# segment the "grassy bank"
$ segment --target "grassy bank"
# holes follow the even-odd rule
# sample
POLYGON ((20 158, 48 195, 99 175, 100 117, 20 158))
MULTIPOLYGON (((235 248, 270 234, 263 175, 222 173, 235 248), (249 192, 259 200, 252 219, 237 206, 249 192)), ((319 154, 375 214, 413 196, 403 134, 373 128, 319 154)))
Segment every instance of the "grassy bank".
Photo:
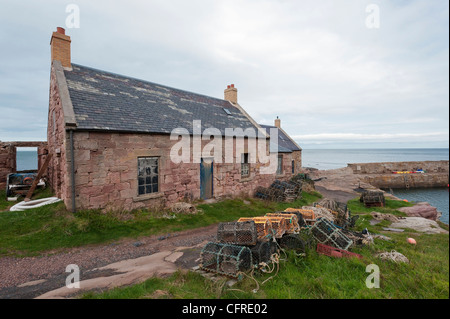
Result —
MULTIPOLYGON (((234 298, 245 299, 249 298, 290 299, 316 299, 320 298, 335 299, 392 299, 432 299, 449 297, 449 234, 421 234, 407 230, 403 233, 383 233, 391 238, 389 242, 376 238, 374 244, 352 250, 364 256, 363 260, 355 259, 337 259, 317 254, 314 249, 308 249, 306 256, 300 257, 288 251, 282 254, 278 271, 276 267, 271 274, 254 273, 252 278, 246 278, 230 288, 226 284, 225 278, 216 282, 206 279, 199 274, 191 271, 185 272, 178 272, 166 279, 153 278, 141 284, 114 289, 103 293, 86 293, 83 298, 177 298, 181 299, 192 298, 197 299, 234 298), (370 264, 376 264, 380 270, 380 288, 367 288, 365 281, 369 273, 365 268, 370 264), (375 256, 378 252, 389 252, 393 250, 400 252, 409 259, 410 263, 395 263, 391 261, 384 261, 375 256), (407 237, 414 237, 418 243, 415 247, 406 242, 407 237)), ((365 215, 373 211, 402 215, 397 209, 411 204, 403 202, 388 200, 385 208, 365 208, 357 199, 349 201, 349 206, 354 214, 361 215, 356 225, 356 229, 368 228, 371 233, 382 233, 382 227, 388 226, 389 222, 370 226, 371 215, 365 215)))
MULTIPOLYGON (((382 228, 391 225, 387 220, 375 225, 370 225, 370 212, 375 211, 402 216, 398 208, 412 204, 387 199, 385 208, 365 208, 357 198, 348 202, 352 214, 360 215, 355 230, 368 229, 370 233, 382 233, 392 238, 388 242, 376 238, 374 244, 352 250, 362 255, 365 259, 337 259, 317 254, 314 249, 309 249, 305 257, 297 256, 289 251, 281 254, 279 263, 270 274, 256 272, 230 288, 226 284, 227 278, 216 282, 206 279, 196 272, 180 271, 167 278, 153 278, 141 284, 114 289, 103 293, 86 293, 83 298, 188 298, 203 299, 226 298, 267 298, 271 299, 288 298, 296 299, 305 298, 398 298, 405 299, 428 298, 449 298, 449 238, 447 234, 429 235, 407 230, 403 233, 384 233, 382 228), (376 264, 380 270, 380 288, 367 289, 365 281, 369 273, 365 271, 368 264, 376 264), (388 252, 393 250, 400 252, 410 260, 408 264, 398 264, 391 261, 383 261, 374 255, 380 252, 388 252), (416 238, 417 245, 413 246, 405 242, 408 237, 416 238)), ((13 255, 19 256, 38 255, 54 249, 61 249, 92 244, 101 244, 125 238, 134 238, 156 234, 165 234, 177 231, 201 227, 225 221, 232 221, 244 216, 260 216, 266 213, 310 204, 320 199, 320 194, 304 192, 302 199, 294 203, 270 203, 254 199, 240 199, 226 200, 211 204, 201 203, 196 207, 202 211, 194 215, 186 215, 144 210, 102 213, 98 211, 83 211, 73 214, 67 211, 62 203, 55 204, 23 212, 9 212, 2 209, 8 205, 2 196, 0 200, 0 247, 0 256, 13 255)), ((52 195, 44 192, 41 197, 52 195)))
MULTIPOLYGON (((141 236, 164 234, 184 230, 197 228, 221 222, 234 220, 244 216, 257 216, 278 210, 284 210, 290 204, 282 203, 270 203, 255 199, 240 199, 226 200, 213 204, 200 204, 196 207, 200 210, 197 214, 176 214, 166 211, 137 210, 131 212, 119 211, 104 213, 98 210, 80 211, 74 214, 66 210, 62 202, 22 212, 15 212, 5 211, 5 207, 11 206, 11 202, 6 202, 5 197, 0 194, 0 207, 4 210, 0 214, 0 256, 10 255, 23 256, 36 255, 49 250, 76 247, 91 244, 98 244, 126 238, 137 238, 141 236)), ((319 199, 320 194, 314 193, 303 193, 303 198, 290 205, 300 206, 310 204, 319 199)), ((45 190, 34 198, 51 196, 50 192, 45 190)))
POLYGON ((229 289, 226 284, 227 278, 214 282, 194 272, 178 272, 166 279, 160 278, 152 278, 141 284, 114 289, 103 293, 86 293, 83 298, 103 299, 116 298, 122 299, 131 298, 152 298, 205 299, 223 298, 240 299, 266 298, 271 299, 414 299, 445 299, 449 297, 448 235, 427 235, 415 236, 419 243, 415 248, 406 243, 406 234, 393 234, 391 243, 376 241, 375 247, 367 247, 358 251, 365 259, 336 259, 318 254, 313 250, 308 251, 306 257, 300 257, 288 252, 279 263, 279 271, 270 274, 254 273, 253 278, 246 278, 229 289), (373 255, 379 251, 390 251, 394 249, 402 253, 410 260, 409 264, 397 264, 391 261, 383 261, 373 255), (365 283, 368 274, 365 267, 370 264, 376 264, 380 270, 380 288, 368 289, 365 283), (258 288, 256 293, 251 292, 258 288), (268 279, 267 283, 261 284, 268 279))

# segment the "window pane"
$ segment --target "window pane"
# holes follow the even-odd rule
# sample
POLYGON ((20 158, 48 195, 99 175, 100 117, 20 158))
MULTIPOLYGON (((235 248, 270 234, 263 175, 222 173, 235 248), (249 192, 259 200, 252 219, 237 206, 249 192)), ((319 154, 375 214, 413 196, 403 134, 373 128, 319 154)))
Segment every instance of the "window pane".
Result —
POLYGON ((153 193, 158 191, 158 157, 145 157, 143 158, 138 158, 138 195, 153 193))

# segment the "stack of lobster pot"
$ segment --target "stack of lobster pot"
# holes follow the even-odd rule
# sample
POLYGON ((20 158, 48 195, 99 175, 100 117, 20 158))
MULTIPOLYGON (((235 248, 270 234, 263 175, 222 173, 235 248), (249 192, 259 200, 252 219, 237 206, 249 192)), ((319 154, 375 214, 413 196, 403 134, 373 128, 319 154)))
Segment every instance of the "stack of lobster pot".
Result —
MULTIPOLYGON (((266 235, 258 234, 256 223, 252 220, 247 220, 243 221, 220 223, 218 227, 217 236, 217 242, 210 242, 202 249, 201 256, 200 268, 204 270, 239 279, 242 279, 242 274, 248 271, 262 263, 268 263, 271 257, 276 251, 276 246, 269 235, 271 233, 268 229, 271 225, 266 225, 266 235)), ((263 222, 259 222, 260 229, 264 230, 263 222)))

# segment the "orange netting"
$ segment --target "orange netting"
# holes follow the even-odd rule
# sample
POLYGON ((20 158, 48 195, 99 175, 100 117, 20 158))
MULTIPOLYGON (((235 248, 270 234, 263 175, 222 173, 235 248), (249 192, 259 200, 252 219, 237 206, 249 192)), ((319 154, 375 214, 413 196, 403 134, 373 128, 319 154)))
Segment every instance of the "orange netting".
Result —
POLYGON ((271 238, 273 234, 272 224, 269 218, 265 217, 243 217, 238 220, 238 222, 252 221, 255 223, 257 234, 258 239, 261 240, 267 240, 271 238))
POLYGON ((302 216, 307 225, 311 225, 315 223, 316 219, 316 217, 314 211, 309 209, 292 208, 288 208, 283 212, 294 213, 300 213, 302 216))
POLYGON ((295 214, 281 213, 269 213, 265 215, 268 217, 280 217, 285 219, 286 223, 286 233, 289 234, 297 233, 300 231, 300 227, 298 221, 297 215, 295 214))

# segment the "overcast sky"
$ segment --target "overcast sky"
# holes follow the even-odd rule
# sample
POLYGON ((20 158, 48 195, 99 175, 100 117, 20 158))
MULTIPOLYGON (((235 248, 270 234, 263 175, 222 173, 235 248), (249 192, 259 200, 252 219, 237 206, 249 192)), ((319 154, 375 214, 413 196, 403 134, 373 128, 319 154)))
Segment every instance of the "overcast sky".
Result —
POLYGON ((419 1, 311 0, 294 1, 284 0, 232 0, 64 1, 0 1, 0 140, 46 140, 50 65, 50 39, 57 26, 64 27, 72 40, 72 62, 222 99, 227 84, 234 83, 238 90, 238 102, 260 124, 272 124, 276 116, 280 117, 282 127, 304 148, 360 148, 449 147, 449 7, 448 0, 419 1), (65 10, 71 3, 79 7, 79 28, 71 28, 75 15, 65 10))

